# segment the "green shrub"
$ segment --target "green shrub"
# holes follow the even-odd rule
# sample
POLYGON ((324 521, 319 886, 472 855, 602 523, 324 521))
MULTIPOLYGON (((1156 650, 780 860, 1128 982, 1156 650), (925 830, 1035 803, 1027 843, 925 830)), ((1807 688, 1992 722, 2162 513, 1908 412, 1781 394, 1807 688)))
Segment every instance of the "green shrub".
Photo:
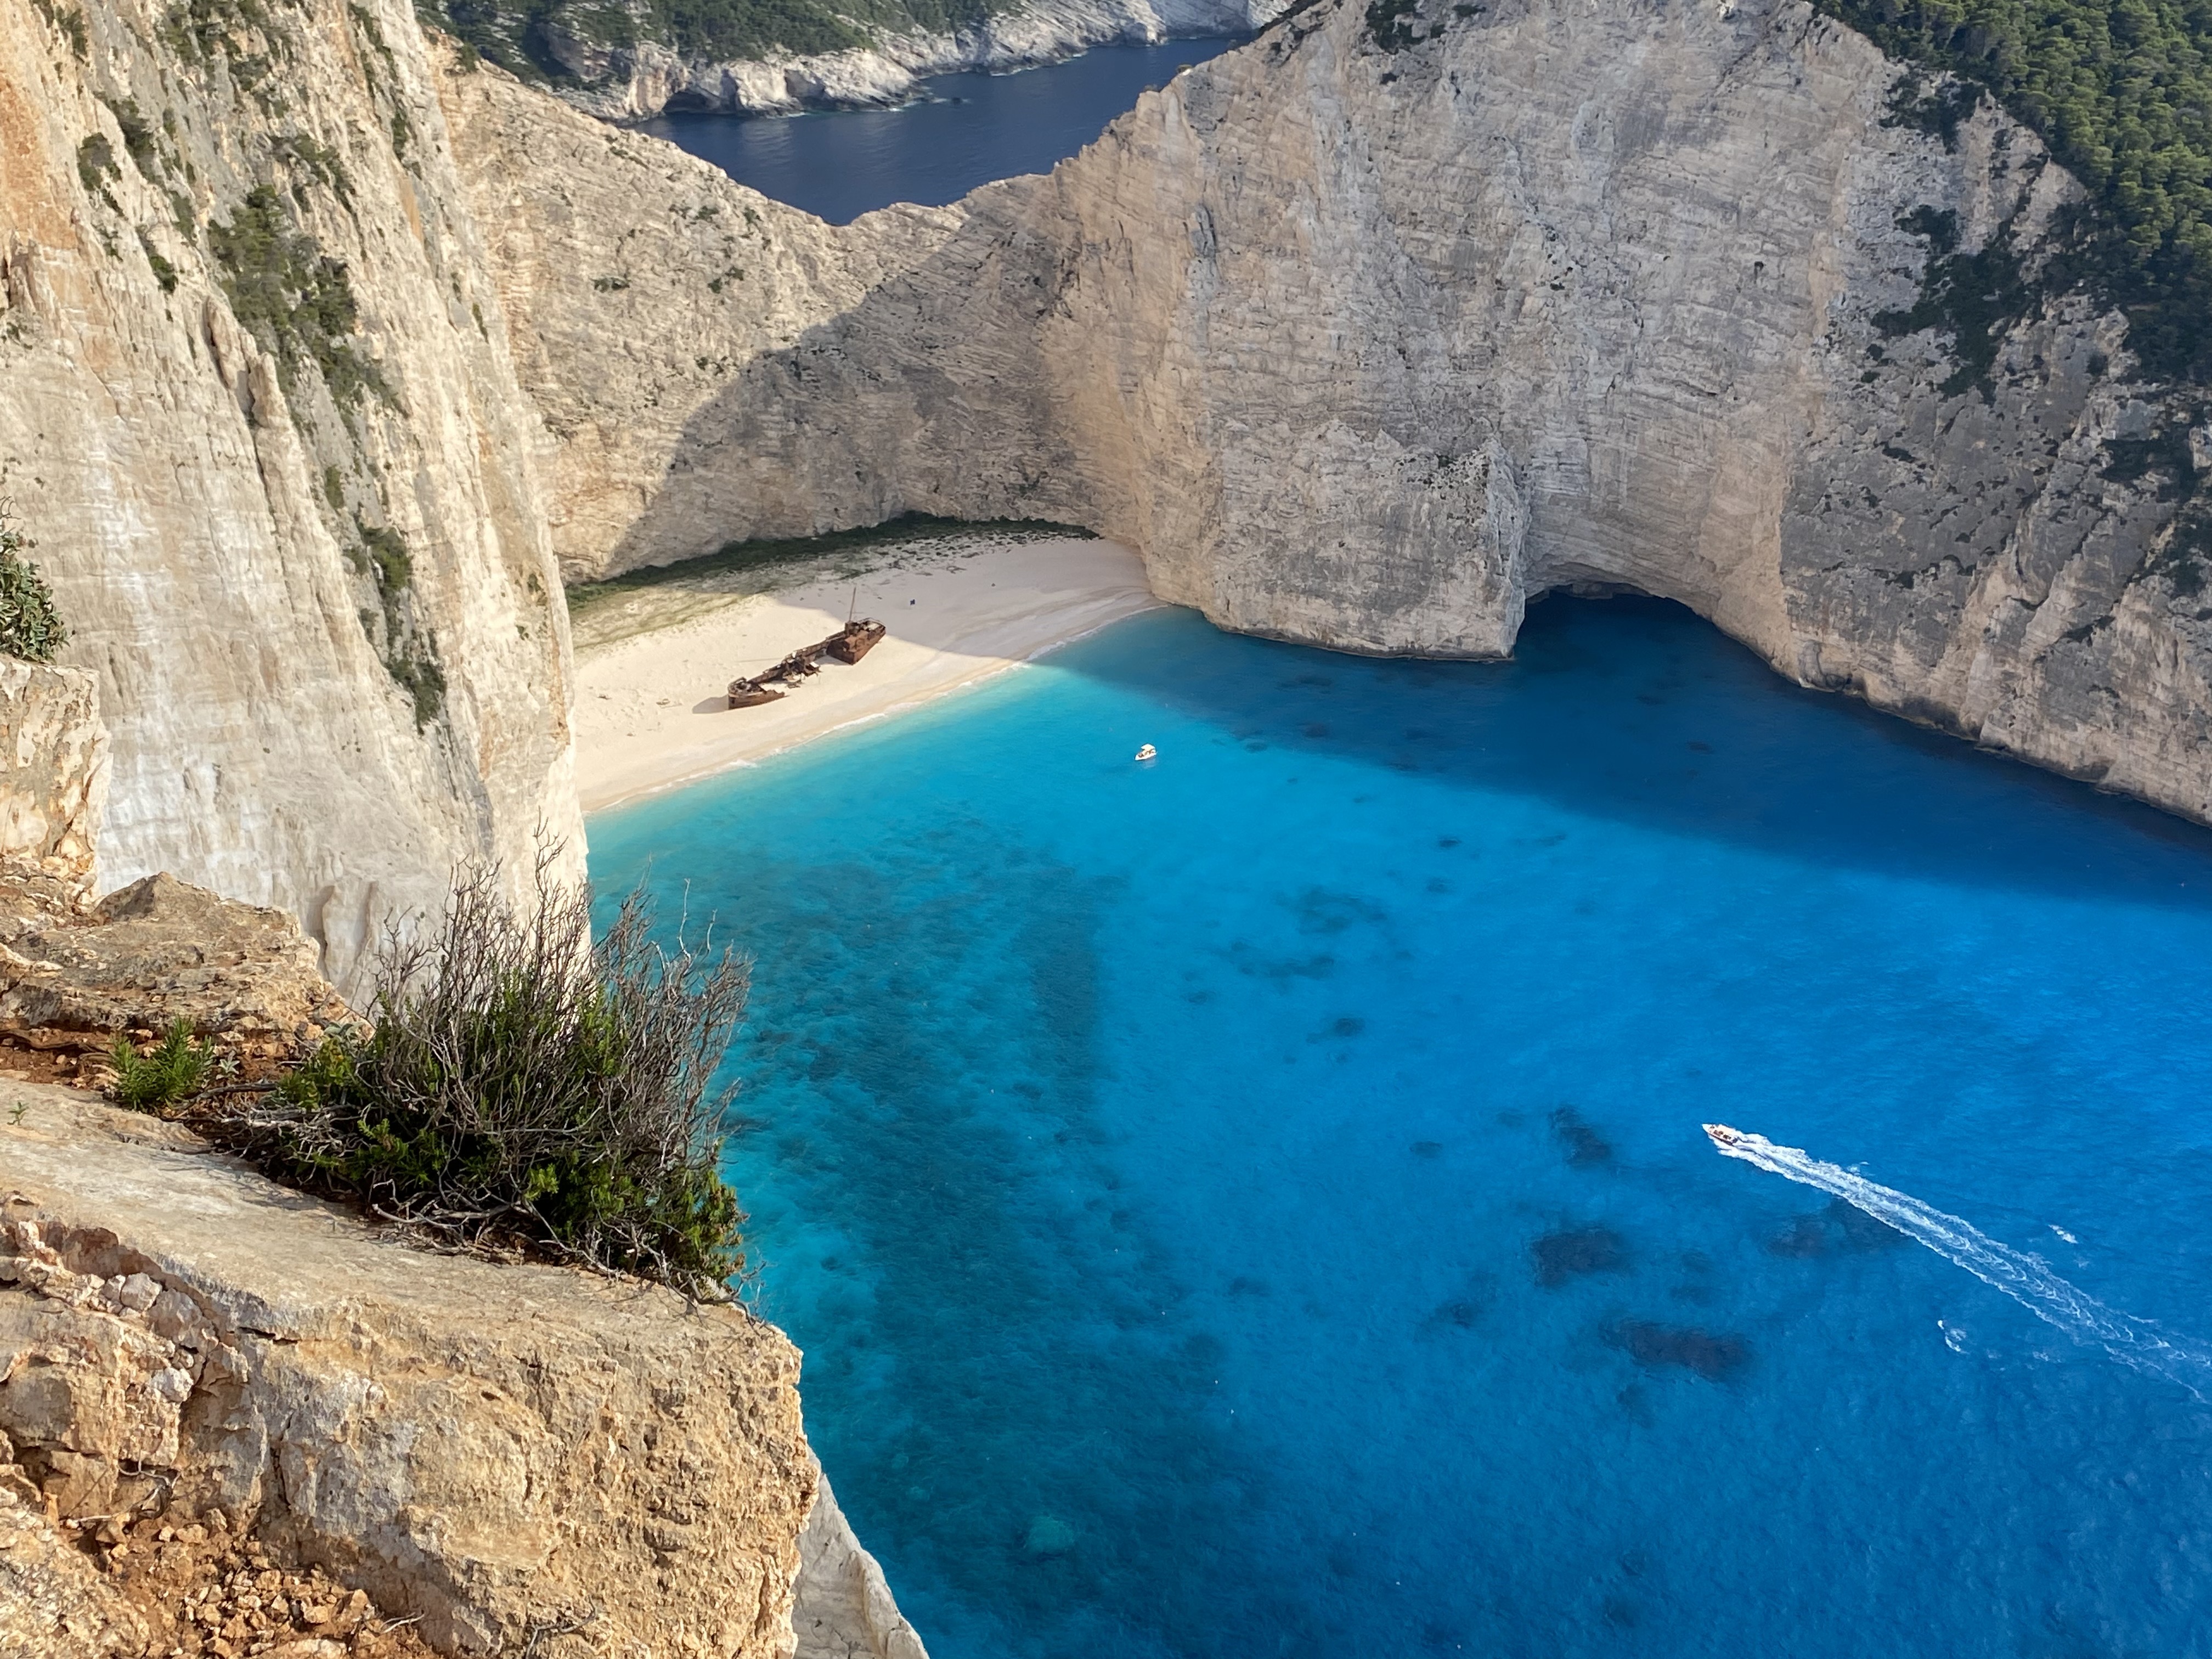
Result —
POLYGON ((180 1019, 175 1022, 150 1055, 141 1056, 127 1036, 118 1035, 110 1053, 116 1075, 109 1086, 112 1097, 126 1109, 145 1111, 174 1104, 200 1092, 206 1085, 213 1068, 210 1049, 193 1040, 189 1024, 180 1019))
POLYGON ((313 237, 295 230, 276 189, 264 184, 252 190, 228 221, 210 225, 209 240, 235 318, 277 360, 279 380, 289 392, 302 364, 313 366, 339 406, 357 404, 365 391, 392 397, 376 363, 361 356, 350 343, 359 326, 357 308, 344 263, 325 256, 313 237))
POLYGON ((20 556, 31 544, 3 505, 0 505, 0 652, 32 662, 48 663, 69 639, 69 632, 57 609, 50 589, 36 566, 20 556))
POLYGON ((120 176, 112 146, 104 134, 95 133, 85 138, 79 145, 76 156, 76 168, 81 183, 89 194, 106 195, 107 179, 120 176))
POLYGON ((246 1120, 248 1149, 278 1176, 358 1197, 377 1213, 460 1246, 517 1249, 653 1279, 702 1299, 726 1299, 728 1280, 744 1270, 738 1202, 716 1171, 726 1091, 709 1098, 708 1087, 744 1003, 748 965, 726 950, 718 958, 652 941, 649 907, 635 894, 597 945, 591 941, 589 892, 557 887, 541 862, 534 904, 520 909, 503 897, 494 870, 465 872, 437 925, 395 934, 376 959, 373 1030, 334 1034, 246 1120))

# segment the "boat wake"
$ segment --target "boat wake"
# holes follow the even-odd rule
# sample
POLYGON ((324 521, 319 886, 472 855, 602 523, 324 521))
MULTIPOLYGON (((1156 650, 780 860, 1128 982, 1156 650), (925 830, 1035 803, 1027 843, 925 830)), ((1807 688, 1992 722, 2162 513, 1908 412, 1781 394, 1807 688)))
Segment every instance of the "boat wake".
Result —
POLYGON ((1962 1219, 1794 1149, 1721 1125, 1705 1125, 1718 1152, 1788 1179, 1830 1193, 1905 1234, 2020 1303, 2033 1314, 2084 1345, 2099 1346, 2123 1363, 2178 1383, 2202 1401, 2212 1394, 2212 1352, 2171 1338, 2152 1322, 2110 1309, 2052 1273, 2041 1261, 1994 1241, 1962 1219))

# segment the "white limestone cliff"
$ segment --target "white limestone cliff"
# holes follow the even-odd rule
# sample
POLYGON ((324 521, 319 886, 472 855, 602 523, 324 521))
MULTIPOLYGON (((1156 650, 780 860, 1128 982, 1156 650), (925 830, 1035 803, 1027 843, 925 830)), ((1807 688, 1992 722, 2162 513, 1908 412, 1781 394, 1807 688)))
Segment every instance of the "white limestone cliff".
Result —
POLYGON ((1621 9, 1583 0, 1424 1, 1379 22, 1351 0, 1319 0, 1231 53, 1183 73, 1048 177, 1006 180, 945 210, 888 209, 840 231, 763 201, 665 148, 610 137, 491 74, 445 83, 458 154, 507 291, 532 296, 517 368, 555 429, 556 546, 565 570, 589 574, 691 556, 739 537, 805 534, 921 512, 1075 520, 1140 549, 1156 591, 1231 628, 1352 650, 1477 656, 1508 652, 1528 599, 1553 588, 1632 588, 1688 604, 1803 684, 1855 691, 1880 706, 2203 820, 2212 817, 2212 618, 2202 564, 2173 535, 2175 477, 2122 462, 2128 443, 2172 458, 2196 397, 2137 377, 2120 319, 2077 295, 2033 293, 2078 188, 2029 132, 1984 105, 1950 136, 1899 114, 1899 66, 1798 0, 1621 9), (2001 319, 1983 366, 1954 327, 1899 323, 1918 303, 1939 313, 1946 276, 1998 288, 2013 270, 2028 299, 2001 319), (557 181, 514 160, 539 151, 564 157, 557 181))
POLYGON ((0 497, 13 501, 75 635, 62 660, 95 674, 113 745, 101 876, 110 887, 160 871, 299 916, 343 984, 383 917, 435 900, 456 860, 493 856, 524 868, 539 830, 582 848, 570 775, 568 641, 536 460, 544 430, 508 363, 501 303, 452 167, 417 26, 397 0, 322 0, 179 15, 152 0, 99 0, 78 10, 0 0, 0 497), (240 321, 231 294, 286 266, 320 283, 321 321, 286 355, 240 321), (269 185, 274 235, 255 238, 248 194, 269 185))

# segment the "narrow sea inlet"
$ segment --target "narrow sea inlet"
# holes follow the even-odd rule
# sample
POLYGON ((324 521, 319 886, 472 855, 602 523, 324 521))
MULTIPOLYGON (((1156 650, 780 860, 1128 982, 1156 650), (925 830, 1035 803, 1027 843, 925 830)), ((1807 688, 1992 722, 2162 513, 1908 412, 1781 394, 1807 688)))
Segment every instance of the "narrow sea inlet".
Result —
POLYGON ((593 821, 592 870, 605 895, 647 880, 664 909, 757 958, 728 1171, 753 1213, 763 1310, 805 1347, 807 1425, 847 1510, 936 1658, 1253 1656, 2188 1656, 2212 1652, 2212 1407, 2190 1384, 2212 1334, 2212 835, 1790 684, 1678 608, 1547 599, 1504 665, 1371 661, 1218 634, 1188 612, 1144 615, 969 693, 593 821), (1709 1121, 1805 1151, 1779 1170, 1718 1155, 1709 1121))
POLYGON ((644 130, 671 141, 764 194, 837 224, 898 201, 942 206, 993 180, 1049 169, 1099 137, 1105 125, 1131 108, 1146 88, 1164 84, 1186 66, 1216 56, 1236 43, 1224 39, 1101 45, 1066 61, 1009 74, 969 70, 924 81, 919 100, 901 108, 766 118, 674 112, 644 124, 644 130))

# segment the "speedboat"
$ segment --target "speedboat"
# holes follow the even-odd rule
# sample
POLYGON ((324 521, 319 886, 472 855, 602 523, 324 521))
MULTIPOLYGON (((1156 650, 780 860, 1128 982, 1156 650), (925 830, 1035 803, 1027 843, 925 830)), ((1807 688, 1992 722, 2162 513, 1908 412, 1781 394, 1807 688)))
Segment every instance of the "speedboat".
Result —
POLYGON ((1152 744, 1146 743, 1140 746, 1133 757, 1139 763, 1152 761, 1157 758, 1157 750, 1152 744))
POLYGON ((1727 1149, 1741 1145, 1745 1138, 1740 1132, 1725 1124, 1706 1123, 1701 1127, 1717 1147, 1727 1149))

